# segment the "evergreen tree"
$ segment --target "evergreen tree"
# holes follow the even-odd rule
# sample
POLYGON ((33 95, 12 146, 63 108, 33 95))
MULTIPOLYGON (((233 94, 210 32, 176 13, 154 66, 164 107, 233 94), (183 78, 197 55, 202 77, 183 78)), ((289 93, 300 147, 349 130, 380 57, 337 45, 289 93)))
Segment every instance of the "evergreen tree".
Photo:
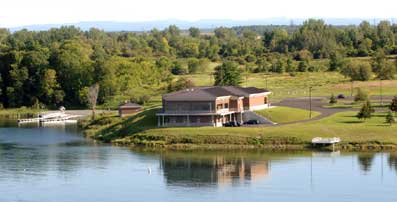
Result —
POLYGON ((356 117, 360 119, 364 119, 364 122, 366 119, 370 119, 372 115, 373 111, 373 109, 371 105, 369 100, 366 101, 368 102, 365 102, 360 110, 356 116, 356 117))
POLYGON ((239 68, 237 63, 232 61, 226 61, 221 65, 216 67, 215 70, 214 77, 215 75, 215 81, 214 85, 219 86, 229 86, 227 85, 234 86, 239 86, 242 81, 241 75, 241 71, 239 68))

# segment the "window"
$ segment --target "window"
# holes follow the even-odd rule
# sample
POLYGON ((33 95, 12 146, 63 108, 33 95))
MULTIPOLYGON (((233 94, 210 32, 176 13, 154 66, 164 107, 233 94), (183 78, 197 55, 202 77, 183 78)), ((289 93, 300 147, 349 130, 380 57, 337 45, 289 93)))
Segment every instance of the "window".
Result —
POLYGON ((225 103, 224 106, 225 109, 228 109, 229 108, 229 104, 227 103, 225 103))
POLYGON ((264 97, 264 104, 268 104, 268 98, 266 97, 264 97))
POLYGON ((217 104, 217 110, 219 110, 223 108, 222 104, 217 104))

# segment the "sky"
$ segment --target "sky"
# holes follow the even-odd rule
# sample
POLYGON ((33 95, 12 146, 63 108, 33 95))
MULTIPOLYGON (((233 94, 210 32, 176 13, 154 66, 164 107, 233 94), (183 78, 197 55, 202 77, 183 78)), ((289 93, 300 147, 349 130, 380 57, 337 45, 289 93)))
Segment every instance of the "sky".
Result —
POLYGON ((284 17, 293 19, 300 18, 363 18, 367 19, 378 18, 387 18, 385 19, 397 18, 397 1, 391 0, 280 0, 197 0, 193 1, 189 0, 3 0, 0 4, 0 27, 14 27, 26 25, 73 23, 91 21, 104 21, 137 22, 174 19, 179 20, 193 21, 209 19, 250 20, 284 17))

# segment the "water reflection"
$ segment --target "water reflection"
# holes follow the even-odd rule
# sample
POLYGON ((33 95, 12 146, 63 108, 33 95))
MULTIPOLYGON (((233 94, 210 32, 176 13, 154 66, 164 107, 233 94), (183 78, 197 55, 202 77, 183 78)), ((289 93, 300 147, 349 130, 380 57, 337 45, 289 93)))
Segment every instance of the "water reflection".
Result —
POLYGON ((359 154, 358 155, 358 162, 362 171, 364 171, 366 173, 370 171, 375 157, 375 153, 361 153, 359 154))
POLYGON ((270 169, 270 163, 266 160, 253 160, 243 156, 234 156, 214 155, 204 156, 196 155, 178 156, 166 154, 161 157, 160 164, 160 169, 164 172, 164 176, 168 185, 193 186, 205 186, 237 184, 250 182, 264 178, 269 175, 270 169))

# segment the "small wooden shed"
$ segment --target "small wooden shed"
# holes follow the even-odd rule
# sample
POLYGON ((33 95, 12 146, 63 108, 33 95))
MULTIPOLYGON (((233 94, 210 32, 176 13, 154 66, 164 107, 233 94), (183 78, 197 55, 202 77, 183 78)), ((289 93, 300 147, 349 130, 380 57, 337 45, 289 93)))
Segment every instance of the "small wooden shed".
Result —
POLYGON ((134 103, 128 102, 127 103, 121 104, 118 109, 119 115, 121 117, 132 114, 134 114, 142 110, 142 106, 138 104, 134 103))

